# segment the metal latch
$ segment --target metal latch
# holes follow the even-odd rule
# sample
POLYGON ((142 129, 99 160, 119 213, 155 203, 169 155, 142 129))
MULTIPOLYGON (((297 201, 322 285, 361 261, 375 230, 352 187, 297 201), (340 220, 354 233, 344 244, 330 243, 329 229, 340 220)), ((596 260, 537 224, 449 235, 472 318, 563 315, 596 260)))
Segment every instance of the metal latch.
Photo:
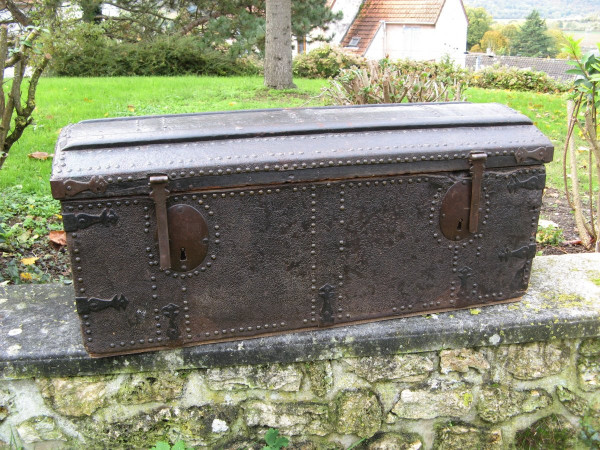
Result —
POLYGON ((447 192, 442 201, 440 212, 440 227, 442 232, 446 238, 455 241, 463 239, 473 233, 477 233, 479 226, 479 212, 481 200, 483 177, 487 158, 487 154, 483 152, 472 152, 469 157, 469 161, 471 165, 470 171, 471 179, 462 180, 454 184, 447 192))
POLYGON ((470 205, 469 228, 470 233, 474 233, 478 231, 479 216, 479 212, 481 196, 483 175, 487 158, 487 154, 483 152, 470 153, 469 160, 471 164, 471 198, 470 205))
POLYGON ((171 268, 170 248, 167 209, 167 196, 169 192, 166 187, 168 180, 168 176, 164 175, 159 175, 155 176, 150 176, 150 185, 152 189, 150 195, 153 199, 155 204, 155 211, 157 223, 157 230, 160 259, 160 268, 164 270, 171 268))
POLYGON ((167 209, 167 200, 169 193, 167 187, 168 179, 166 175, 150 176, 150 184, 152 189, 150 195, 154 199, 157 228, 157 237, 160 257, 159 261, 161 270, 171 269, 175 271, 184 272, 192 270, 201 264, 208 252, 208 226, 201 213, 193 207, 184 203, 173 205, 167 209))

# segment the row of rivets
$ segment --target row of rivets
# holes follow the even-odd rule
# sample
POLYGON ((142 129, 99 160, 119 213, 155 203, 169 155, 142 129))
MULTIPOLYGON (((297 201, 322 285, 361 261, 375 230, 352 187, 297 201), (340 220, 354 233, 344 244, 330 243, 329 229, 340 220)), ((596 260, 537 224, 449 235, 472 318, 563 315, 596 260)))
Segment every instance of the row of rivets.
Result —
MULTIPOLYGON (((342 320, 343 316, 343 309, 342 304, 344 297, 341 293, 341 289, 344 283, 344 277, 341 271, 338 276, 338 280, 339 292, 337 299, 337 318, 342 320)), ((340 211, 340 217, 341 215, 340 223, 343 227, 346 206, 345 208, 345 194, 346 184, 341 184, 339 193, 340 211)), ((342 231, 340 235, 339 246, 339 252, 344 252, 346 243, 344 239, 345 234, 342 226, 342 231)), ((350 314, 346 313, 346 319, 350 319, 350 314)))
MULTIPOLYGON (((256 331, 259 331, 263 329, 267 330, 271 328, 274 329, 278 327, 285 328, 287 323, 281 321, 279 324, 277 323, 268 324, 244 327, 216 330, 212 332, 205 332, 203 336, 208 337, 214 336, 241 333, 256 331)), ((191 338, 191 335, 188 335, 188 338, 191 338)))
MULTIPOLYGON (((316 208, 317 204, 316 193, 317 186, 313 185, 310 187, 311 195, 310 193, 311 201, 310 199, 311 212, 310 233, 311 237, 310 242, 310 258, 309 258, 311 270, 311 303, 310 322, 314 324, 317 320, 316 316, 317 312, 317 297, 318 295, 316 275, 316 260, 317 262, 316 249, 317 245, 315 240, 316 230, 316 208)), ((305 318, 303 321, 304 324, 308 324, 309 320, 305 318)), ((293 192, 298 192, 299 188, 293 188, 293 192)), ((301 190, 306 191, 306 186, 302 186, 301 190)))

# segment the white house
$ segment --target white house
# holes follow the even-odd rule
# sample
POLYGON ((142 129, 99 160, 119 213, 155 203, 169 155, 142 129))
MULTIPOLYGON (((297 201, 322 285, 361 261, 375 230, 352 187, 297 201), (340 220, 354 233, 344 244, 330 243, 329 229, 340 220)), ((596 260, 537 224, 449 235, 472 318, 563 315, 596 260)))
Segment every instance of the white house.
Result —
POLYGON ((340 45, 347 50, 355 52, 369 59, 377 60, 387 56, 392 59, 439 60, 448 56, 457 63, 464 65, 468 19, 462 0, 365 0, 342 39, 340 45))

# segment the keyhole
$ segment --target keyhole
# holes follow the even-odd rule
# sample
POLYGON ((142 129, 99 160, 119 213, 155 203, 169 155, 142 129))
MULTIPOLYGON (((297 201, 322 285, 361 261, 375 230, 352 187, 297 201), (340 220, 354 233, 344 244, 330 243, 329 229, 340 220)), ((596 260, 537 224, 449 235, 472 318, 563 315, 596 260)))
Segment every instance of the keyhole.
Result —
POLYGON ((462 225, 463 219, 459 219, 459 221, 457 227, 457 231, 461 231, 462 229, 462 225))
POLYGON ((181 248, 180 253, 180 261, 186 261, 187 259, 185 248, 181 248))

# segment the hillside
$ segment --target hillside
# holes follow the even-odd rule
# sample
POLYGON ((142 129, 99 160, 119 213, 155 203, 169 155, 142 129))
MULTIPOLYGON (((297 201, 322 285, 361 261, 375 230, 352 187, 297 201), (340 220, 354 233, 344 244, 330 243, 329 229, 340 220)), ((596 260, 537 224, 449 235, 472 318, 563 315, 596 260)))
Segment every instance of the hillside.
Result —
POLYGON ((513 0, 463 0, 466 6, 477 7, 481 6, 488 10, 495 19, 523 19, 534 9, 538 10, 543 18, 550 19, 586 17, 593 14, 600 14, 600 0, 547 0, 543 2, 536 0, 523 0, 516 2, 513 0))

